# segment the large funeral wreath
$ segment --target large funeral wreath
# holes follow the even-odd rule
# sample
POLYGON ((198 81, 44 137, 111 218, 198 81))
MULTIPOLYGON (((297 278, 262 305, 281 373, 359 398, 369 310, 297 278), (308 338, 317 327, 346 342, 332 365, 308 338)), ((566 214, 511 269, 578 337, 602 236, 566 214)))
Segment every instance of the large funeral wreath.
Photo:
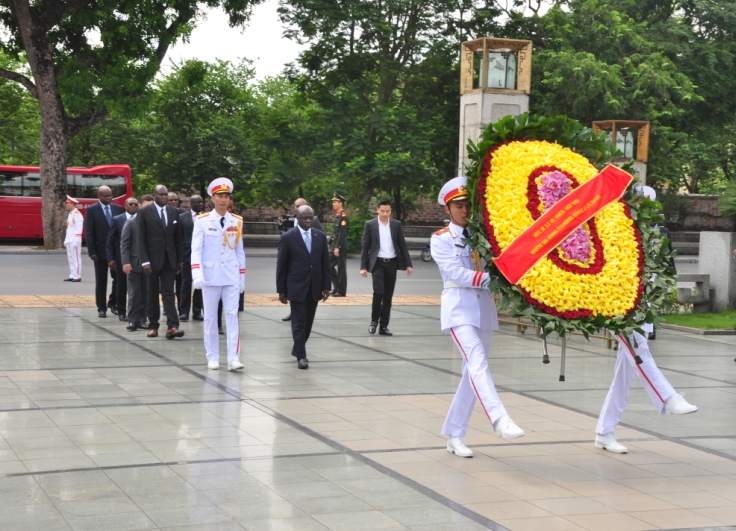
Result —
POLYGON ((515 117, 508 116, 484 130, 478 144, 469 144, 468 186, 472 208, 470 245, 487 261, 491 291, 501 294, 501 309, 514 317, 528 318, 541 328, 543 338, 553 331, 562 336, 571 331, 581 331, 586 337, 604 328, 616 333, 629 333, 645 323, 660 323, 659 315, 668 291, 675 286, 675 273, 667 239, 655 225, 663 221, 660 203, 644 198, 636 189, 636 180, 629 186, 621 199, 611 202, 540 260, 515 284, 510 283, 494 265, 493 258, 498 256, 539 217, 566 194, 595 177, 616 156, 620 156, 605 133, 598 134, 574 120, 563 116, 545 118, 525 114, 515 117))

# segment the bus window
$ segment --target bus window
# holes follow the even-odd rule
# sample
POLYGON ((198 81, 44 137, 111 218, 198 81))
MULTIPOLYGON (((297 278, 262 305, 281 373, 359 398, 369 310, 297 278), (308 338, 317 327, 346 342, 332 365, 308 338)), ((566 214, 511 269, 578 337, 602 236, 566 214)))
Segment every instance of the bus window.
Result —
POLYGON ((4 172, 0 174, 0 196, 18 197, 23 195, 22 184, 23 173, 18 173, 4 172))
POLYGON ((105 185, 111 188, 112 192, 113 198, 124 196, 127 192, 126 187, 126 181, 125 176, 107 175, 74 174, 74 188, 77 193, 76 198, 88 198, 92 199, 97 198, 97 190, 100 186, 105 185))
POLYGON ((2 172, 0 175, 0 196, 21 197, 41 197, 40 178, 39 173, 13 172, 2 172))

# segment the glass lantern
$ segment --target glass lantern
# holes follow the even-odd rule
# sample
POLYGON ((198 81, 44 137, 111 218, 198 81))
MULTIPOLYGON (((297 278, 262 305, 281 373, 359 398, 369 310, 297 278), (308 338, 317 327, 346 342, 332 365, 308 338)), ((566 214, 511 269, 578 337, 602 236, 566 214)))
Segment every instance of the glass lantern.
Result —
POLYGON ((518 59, 518 54, 509 50, 495 50, 489 52, 488 73, 487 87, 494 89, 507 89, 516 90, 516 78, 518 59))

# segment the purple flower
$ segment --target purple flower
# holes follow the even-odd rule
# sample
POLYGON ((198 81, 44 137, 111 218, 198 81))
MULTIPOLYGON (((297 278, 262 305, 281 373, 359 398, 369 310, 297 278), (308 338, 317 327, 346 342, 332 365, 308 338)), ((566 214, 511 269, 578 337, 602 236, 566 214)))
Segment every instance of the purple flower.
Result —
MULTIPOLYGON (((559 171, 553 171, 541 177, 542 184, 538 187, 538 191, 543 203, 545 212, 571 191, 571 185, 566 175, 559 171)), ((591 249, 589 237, 587 233, 582 226, 571 233, 560 245, 566 258, 586 262, 590 259, 591 249)))

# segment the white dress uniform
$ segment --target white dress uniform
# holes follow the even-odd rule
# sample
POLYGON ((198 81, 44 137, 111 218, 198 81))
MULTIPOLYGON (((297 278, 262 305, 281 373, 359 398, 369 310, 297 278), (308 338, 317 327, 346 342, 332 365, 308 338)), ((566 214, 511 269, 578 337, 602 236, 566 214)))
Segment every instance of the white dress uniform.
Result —
MULTIPOLYGON (((73 280, 81 279, 81 247, 84 219, 82 213, 76 208, 69 212, 67 219, 67 226, 64 244, 66 248, 69 267, 70 271, 69 278, 73 280)), ((71 203, 78 204, 79 202, 67 196, 67 203, 71 203)))
MULTIPOLYGON (((694 412, 698 408, 686 402, 675 390, 656 364, 648 347, 648 335, 654 331, 653 323, 641 325, 645 335, 634 332, 628 336, 629 345, 620 339, 618 348, 613 380, 601 410, 596 429, 598 436, 605 436, 596 438, 596 446, 620 453, 626 452, 626 448, 616 442, 614 434, 616 426, 620 421, 628 403, 631 386, 634 378, 638 377, 654 405, 661 414, 668 412, 678 414, 694 412), (636 356, 640 357, 642 364, 637 363, 636 356)), ((656 193, 651 187, 643 186, 638 188, 641 194, 652 200, 656 200, 656 193)))
MULTIPOLYGON (((487 362, 487 352, 490 347, 493 331, 498 329, 497 313, 492 295, 485 285, 489 278, 488 273, 478 270, 470 248, 463 241, 463 228, 451 222, 448 227, 434 233, 431 239, 431 255, 438 266, 445 286, 441 296, 441 330, 451 335, 462 356, 462 377, 442 429, 442 434, 454 438, 463 439, 467 432, 470 418, 477 398, 489 420, 495 427, 500 419, 508 418, 508 414, 497 393, 487 362)), ((465 199, 467 195, 464 188, 466 179, 458 177, 448 182, 441 191, 439 201, 443 205, 454 199, 465 199), (459 184, 462 194, 457 194, 459 184)), ((516 435, 505 434, 501 436, 521 436, 524 432, 514 425, 516 435)), ((478 265, 484 265, 478 258, 478 265)))
POLYGON ((235 362, 239 363, 240 347, 240 334, 238 316, 239 294, 244 291, 246 262, 242 239, 243 222, 241 217, 228 212, 223 217, 214 211, 197 216, 193 231, 191 263, 193 282, 196 287, 201 284, 204 310, 204 343, 208 362, 219 362, 219 337, 217 323, 218 302, 222 299, 227 331, 227 360, 229 365, 235 362))

